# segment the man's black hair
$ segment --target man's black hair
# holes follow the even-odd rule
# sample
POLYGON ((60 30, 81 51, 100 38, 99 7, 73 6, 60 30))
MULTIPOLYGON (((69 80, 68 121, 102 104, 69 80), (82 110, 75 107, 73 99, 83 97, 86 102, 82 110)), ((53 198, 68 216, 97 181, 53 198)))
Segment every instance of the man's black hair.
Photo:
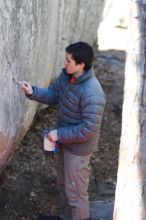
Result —
POLYGON ((72 44, 71 44, 67 47, 66 47, 65 51, 70 54, 72 55, 72 59, 77 63, 75 64, 79 64, 84 63, 85 64, 84 69, 86 71, 91 68, 94 58, 94 53, 92 48, 88 43, 84 42, 77 42, 72 44))

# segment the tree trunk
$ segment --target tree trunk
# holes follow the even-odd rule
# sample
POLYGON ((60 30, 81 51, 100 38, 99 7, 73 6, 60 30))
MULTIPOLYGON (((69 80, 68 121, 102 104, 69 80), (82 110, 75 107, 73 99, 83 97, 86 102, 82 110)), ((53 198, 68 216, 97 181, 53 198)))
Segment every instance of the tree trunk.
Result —
POLYGON ((126 64, 125 77, 124 97, 122 125, 122 131, 120 147, 119 158, 119 163, 118 172, 116 193, 114 213, 113 218, 115 220, 146 220, 146 0, 131 0, 131 16, 129 28, 129 36, 127 56, 126 64))

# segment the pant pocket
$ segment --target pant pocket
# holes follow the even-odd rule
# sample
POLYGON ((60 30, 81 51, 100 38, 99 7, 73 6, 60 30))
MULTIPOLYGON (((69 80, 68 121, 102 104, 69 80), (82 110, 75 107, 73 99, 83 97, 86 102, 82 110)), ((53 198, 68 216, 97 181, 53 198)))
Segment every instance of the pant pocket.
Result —
POLYGON ((81 161, 78 168, 78 184, 80 189, 83 190, 85 190, 82 188, 85 188, 86 191, 88 186, 89 180, 90 170, 89 161, 81 161))
POLYGON ((90 171, 90 167, 88 166, 80 166, 79 168, 79 172, 80 176, 81 176, 86 179, 90 178, 89 177, 90 171))

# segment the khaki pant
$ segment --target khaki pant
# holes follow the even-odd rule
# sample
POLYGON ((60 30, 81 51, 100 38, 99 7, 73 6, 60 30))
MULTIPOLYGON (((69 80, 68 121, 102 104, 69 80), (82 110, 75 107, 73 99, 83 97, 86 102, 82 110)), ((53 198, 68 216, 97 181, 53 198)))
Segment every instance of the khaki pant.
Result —
POLYGON ((57 182, 61 197, 61 204, 63 212, 64 219, 75 220, 84 220, 89 218, 89 200, 87 190, 88 190, 89 180, 89 176, 90 170, 89 166, 90 160, 92 154, 85 156, 78 156, 71 153, 67 150, 63 148, 63 151, 58 154, 57 176, 57 182))

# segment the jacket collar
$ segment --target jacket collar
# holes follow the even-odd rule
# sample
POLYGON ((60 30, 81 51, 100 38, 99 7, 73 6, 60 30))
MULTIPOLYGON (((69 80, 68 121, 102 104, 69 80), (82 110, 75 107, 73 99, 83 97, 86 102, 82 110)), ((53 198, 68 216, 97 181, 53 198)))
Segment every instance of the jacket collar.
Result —
MULTIPOLYGON (((78 84, 83 82, 94 76, 93 69, 93 67, 92 67, 87 71, 86 71, 79 77, 75 80, 74 84, 78 84)), ((68 79, 70 79, 70 75, 67 73, 65 68, 63 68, 63 71, 65 75, 68 79)))

